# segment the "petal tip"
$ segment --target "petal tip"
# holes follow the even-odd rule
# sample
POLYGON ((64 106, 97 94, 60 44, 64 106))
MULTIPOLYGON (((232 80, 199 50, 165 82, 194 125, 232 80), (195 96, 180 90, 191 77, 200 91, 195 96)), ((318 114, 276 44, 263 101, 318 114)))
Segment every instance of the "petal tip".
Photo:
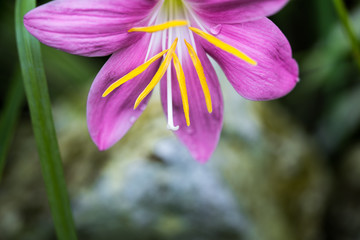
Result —
POLYGON ((198 163, 203 164, 207 163, 213 154, 214 150, 215 150, 216 146, 212 149, 213 150, 207 149, 208 150, 202 149, 202 151, 198 151, 201 149, 197 148, 197 150, 189 148, 191 156, 194 157, 192 158, 198 162, 198 163))
POLYGON ((105 151, 109 148, 104 146, 99 145, 96 145, 99 151, 105 151))
POLYGON ((92 130, 91 132, 89 128, 90 136, 91 138, 94 143, 95 144, 99 151, 103 151, 107 150, 115 144, 115 142, 112 142, 104 141, 101 137, 97 136, 98 137, 92 136, 92 130))
POLYGON ((26 29, 30 32, 31 27, 32 27, 30 23, 31 20, 29 16, 31 12, 28 12, 28 13, 24 15, 23 19, 23 23, 26 29))
POLYGON ((204 165, 208 162, 209 158, 195 158, 196 161, 201 164, 204 165))

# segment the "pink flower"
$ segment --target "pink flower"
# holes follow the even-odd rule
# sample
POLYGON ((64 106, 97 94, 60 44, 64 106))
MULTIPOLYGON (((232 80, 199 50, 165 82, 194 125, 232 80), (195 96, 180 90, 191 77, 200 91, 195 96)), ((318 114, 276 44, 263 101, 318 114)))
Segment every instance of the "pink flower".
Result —
POLYGON ((113 54, 96 76, 89 93, 87 109, 88 126, 91 137, 100 150, 106 150, 123 137, 145 108, 154 87, 160 82, 161 99, 168 121, 168 126, 188 148, 194 158, 201 162, 205 162, 209 158, 216 147, 221 131, 223 119, 223 100, 217 76, 206 54, 216 60, 237 92, 244 97, 251 100, 270 100, 284 96, 292 90, 298 81, 298 65, 292 57, 291 48, 285 36, 266 16, 273 14, 284 6, 288 0, 93 0, 56 0, 31 10, 24 18, 24 23, 29 32, 45 44, 73 54, 92 57, 113 54))

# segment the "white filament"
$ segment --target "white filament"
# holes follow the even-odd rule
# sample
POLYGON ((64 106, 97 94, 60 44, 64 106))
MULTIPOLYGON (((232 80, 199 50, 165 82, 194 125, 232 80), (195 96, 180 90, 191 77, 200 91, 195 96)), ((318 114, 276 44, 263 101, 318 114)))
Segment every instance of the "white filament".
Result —
MULTIPOLYGON (((160 24, 160 21, 159 12, 161 9, 162 4, 160 1, 156 7, 155 7, 151 18, 149 22, 150 25, 155 25, 160 24)), ((157 33, 153 33, 155 34, 152 34, 150 39, 149 46, 147 50, 147 52, 145 58, 145 62, 148 60, 155 37, 154 35, 157 35, 157 33)))
POLYGON ((152 34, 150 40, 148 49, 145 57, 145 61, 143 62, 146 62, 147 61, 150 54, 151 48, 154 41, 154 34, 152 34))
MULTIPOLYGON (((172 88, 171 69, 171 64, 170 64, 167 70, 167 107, 168 121, 167 128, 173 131, 175 131, 179 129, 179 126, 174 126, 173 111, 172 92, 172 88)), ((169 15, 168 13, 169 20, 170 22, 173 18, 173 3, 171 0, 169 3, 169 15)), ((168 37, 168 49, 171 45, 172 37, 172 28, 168 29, 169 32, 168 37)), ((163 40, 165 39, 163 36, 163 40)))
POLYGON ((188 17, 187 12, 188 12, 198 25, 202 31, 207 32, 206 30, 199 19, 197 17, 192 10, 187 4, 186 2, 183 2, 184 6, 185 6, 187 11, 185 11, 186 18, 188 22, 190 22, 188 17))
MULTIPOLYGON (((194 37, 193 33, 189 28, 188 30, 190 38, 191 45, 193 46, 196 53, 197 54, 198 54, 196 46, 194 37)), ((185 13, 185 19, 189 22, 190 22, 189 17, 187 13, 188 10, 189 12, 191 15, 190 10, 189 11, 188 9, 184 11, 185 13)))
MULTIPOLYGON (((182 41, 184 41, 184 37, 181 33, 179 28, 175 28, 175 32, 176 36, 180 37, 179 38, 178 47, 177 46, 178 51, 178 55, 181 66, 182 64, 182 47, 184 42, 182 41)), ((182 13, 183 12, 177 11, 175 13, 175 18, 178 19, 182 19, 184 17, 182 13)), ((187 23, 190 23, 187 19, 185 19, 189 22, 187 23)))

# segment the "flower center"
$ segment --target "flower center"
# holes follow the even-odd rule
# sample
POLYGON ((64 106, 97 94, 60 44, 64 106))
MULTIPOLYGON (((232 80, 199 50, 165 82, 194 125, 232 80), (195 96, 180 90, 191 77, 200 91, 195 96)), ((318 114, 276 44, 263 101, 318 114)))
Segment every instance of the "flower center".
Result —
POLYGON ((154 35, 151 36, 149 47, 144 63, 110 85, 101 96, 105 97, 118 87, 142 73, 153 63, 160 58, 165 57, 154 76, 146 88, 142 92, 136 100, 134 104, 134 109, 136 109, 144 98, 150 93, 159 82, 166 72, 167 74, 167 102, 168 128, 175 131, 180 127, 174 126, 173 115, 173 108, 171 72, 171 68, 170 64, 172 60, 174 65, 181 95, 184 114, 187 126, 190 126, 189 108, 189 104, 186 85, 185 76, 182 66, 182 46, 181 39, 183 39, 198 76, 204 96, 208 112, 212 113, 212 105, 210 92, 207 83, 203 67, 196 51, 195 44, 194 33, 222 50, 227 52, 243 60, 252 65, 257 65, 257 62, 239 50, 206 32, 206 28, 201 23, 201 22, 187 5, 180 0, 165 0, 160 10, 160 14, 156 14, 154 19, 150 20, 150 24, 156 23, 155 25, 131 28, 128 32, 137 32, 156 33, 161 32, 162 46, 163 51, 148 59, 152 45, 154 41, 154 35), (178 27, 183 27, 188 25, 192 22, 203 30, 189 26, 185 36, 178 32, 178 27), (181 11, 174 11, 174 3, 177 9, 181 11), (176 51, 178 45, 178 51, 179 57, 177 56, 176 51), (175 28, 175 36, 173 36, 174 32, 172 28, 175 28), (184 14, 179 14, 182 10, 184 14), (172 42, 173 37, 176 39, 172 42), (179 37, 181 42, 178 43, 179 37))

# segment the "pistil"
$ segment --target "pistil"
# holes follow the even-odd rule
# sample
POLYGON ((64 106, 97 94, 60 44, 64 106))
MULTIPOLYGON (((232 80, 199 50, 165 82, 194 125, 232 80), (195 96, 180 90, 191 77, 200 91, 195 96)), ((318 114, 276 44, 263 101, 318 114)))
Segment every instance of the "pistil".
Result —
MULTIPOLYGON (((172 70, 171 66, 170 66, 167 71, 167 109, 168 121, 167 128, 173 131, 177 131, 179 128, 179 126, 175 126, 174 124, 173 113, 173 108, 172 89, 172 75, 171 70, 172 70)), ((173 3, 174 2, 170 1, 168 7, 169 7, 167 16, 170 21, 172 23, 171 19, 173 19, 173 3)), ((168 41, 167 45, 169 46, 171 42, 172 38, 173 28, 168 28, 170 29, 166 30, 168 33, 168 41)))

